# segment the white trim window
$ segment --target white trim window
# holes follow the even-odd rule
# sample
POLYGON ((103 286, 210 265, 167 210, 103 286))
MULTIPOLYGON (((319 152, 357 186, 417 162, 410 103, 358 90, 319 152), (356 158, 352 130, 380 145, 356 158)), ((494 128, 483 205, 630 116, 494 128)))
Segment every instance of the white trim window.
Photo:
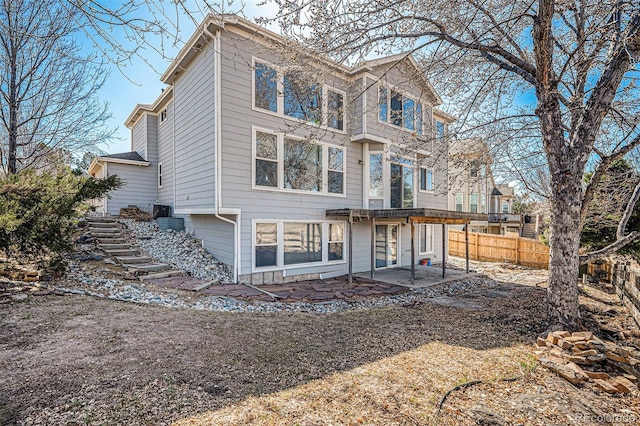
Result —
POLYGON ((463 194, 461 193, 456 193, 455 196, 455 211, 458 212, 463 212, 463 194))
POLYGON ((253 189, 265 189, 344 196, 345 191, 345 170, 346 154, 343 147, 300 139, 292 136, 261 129, 254 128, 253 135, 253 189))
POLYGON ((434 174, 432 169, 421 167, 420 170, 420 191, 427 192, 432 192, 434 188, 434 183, 433 178, 434 174))
POLYGON ((478 195, 477 193, 473 193, 469 195, 469 211, 472 213, 478 213, 478 195))
POLYGON ((507 201, 503 201, 502 204, 502 213, 505 214, 509 214, 509 202, 507 201))
POLYGON ((419 251, 419 255, 430 254, 434 252, 433 247, 433 224, 420 224, 419 227, 419 251))
POLYGON ((159 162, 157 165, 157 186, 158 188, 162 188, 163 181, 163 177, 162 162, 159 162))
POLYGON ((390 176, 391 180, 390 189, 390 208, 410 208, 414 207, 414 202, 415 198, 414 191, 414 174, 413 161, 402 157, 395 157, 391 159, 390 170, 390 176))
POLYGON ((444 122, 440 120, 434 119, 434 136, 436 140, 436 141, 440 142, 444 140, 445 135, 446 131, 446 127, 444 122))
POLYGON ((419 100, 412 96, 404 94, 396 90, 384 85, 378 85, 379 95, 378 99, 379 105, 379 121, 388 124, 411 131, 415 131, 419 135, 423 135, 423 104, 419 100))
POLYGON ((256 268, 276 266, 278 263, 278 222, 262 222, 255 224, 254 264, 256 268))
POLYGON ((168 110, 169 109, 165 108, 160 112, 160 124, 162 124, 167 121, 168 115, 168 110))
POLYGON ((344 222, 265 220, 255 220, 254 225, 253 270, 274 270, 321 264, 344 263, 344 222))
POLYGON ((486 213, 486 194, 482 193, 481 196, 480 200, 481 213, 484 214, 486 213))
POLYGON ((296 69, 283 70, 264 61, 253 58, 253 107, 256 109, 295 119, 304 122, 333 129, 344 132, 344 107, 346 92, 337 89, 320 83, 304 72, 296 69))

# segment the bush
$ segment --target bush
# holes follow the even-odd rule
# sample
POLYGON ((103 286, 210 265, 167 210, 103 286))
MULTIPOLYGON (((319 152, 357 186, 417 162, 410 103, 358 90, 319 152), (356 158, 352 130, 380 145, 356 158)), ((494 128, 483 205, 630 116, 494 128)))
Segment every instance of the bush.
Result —
POLYGON ((22 260, 36 261, 57 272, 65 267, 64 254, 72 248, 72 236, 78 221, 90 208, 86 202, 92 199, 102 197, 109 191, 119 187, 123 184, 117 176, 111 176, 105 179, 97 179, 85 176, 80 171, 73 171, 67 167, 59 167, 55 169, 39 172, 28 170, 0 179, 0 248, 7 256, 22 260))

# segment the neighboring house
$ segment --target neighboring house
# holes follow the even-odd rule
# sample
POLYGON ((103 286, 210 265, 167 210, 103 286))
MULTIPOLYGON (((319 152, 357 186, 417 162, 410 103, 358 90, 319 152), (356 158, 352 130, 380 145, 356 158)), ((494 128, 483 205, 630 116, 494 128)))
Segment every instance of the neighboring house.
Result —
POLYGON ((411 55, 397 55, 346 67, 298 48, 280 36, 234 15, 209 15, 160 79, 168 86, 153 104, 136 106, 125 123, 132 130, 132 152, 96 158, 89 171, 99 177, 117 172, 127 183, 107 200, 104 212, 118 215, 117 209, 133 203, 144 209, 154 203, 171 206, 173 216, 184 218, 187 232, 202 240, 205 247, 221 261, 233 267, 237 280, 257 284, 327 277, 411 264, 412 259, 429 257, 435 262, 443 262, 445 225, 479 218, 475 214, 448 212, 446 193, 435 188, 447 186, 447 148, 444 136, 451 118, 432 109, 442 102, 411 55))
POLYGON ((495 184, 491 166, 493 159, 485 142, 479 139, 465 139, 451 142, 449 148, 449 163, 448 167, 449 175, 449 209, 461 212, 489 214, 483 221, 471 221, 469 226, 471 232, 498 234, 516 233, 521 236, 524 223, 524 216, 513 212, 514 202, 517 198, 513 188, 507 184, 495 184))

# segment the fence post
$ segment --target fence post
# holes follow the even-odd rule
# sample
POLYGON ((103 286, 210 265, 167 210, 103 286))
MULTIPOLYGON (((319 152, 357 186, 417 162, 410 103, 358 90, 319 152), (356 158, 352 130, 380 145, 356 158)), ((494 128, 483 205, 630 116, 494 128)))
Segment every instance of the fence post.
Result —
POLYGON ((519 257, 520 249, 520 239, 519 237, 515 237, 515 253, 516 265, 519 265, 520 263, 520 255, 519 257))

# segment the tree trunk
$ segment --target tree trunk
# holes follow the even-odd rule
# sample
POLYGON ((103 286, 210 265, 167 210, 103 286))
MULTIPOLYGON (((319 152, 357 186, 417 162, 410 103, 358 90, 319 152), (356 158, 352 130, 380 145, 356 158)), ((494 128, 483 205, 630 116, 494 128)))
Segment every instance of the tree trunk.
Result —
POLYGON ((553 196, 551 200, 550 247, 549 284, 547 295, 548 318, 551 328, 574 330, 580 326, 580 317, 578 295, 579 254, 580 238, 581 182, 581 174, 574 164, 571 170, 564 173, 553 173, 551 179, 553 196))

